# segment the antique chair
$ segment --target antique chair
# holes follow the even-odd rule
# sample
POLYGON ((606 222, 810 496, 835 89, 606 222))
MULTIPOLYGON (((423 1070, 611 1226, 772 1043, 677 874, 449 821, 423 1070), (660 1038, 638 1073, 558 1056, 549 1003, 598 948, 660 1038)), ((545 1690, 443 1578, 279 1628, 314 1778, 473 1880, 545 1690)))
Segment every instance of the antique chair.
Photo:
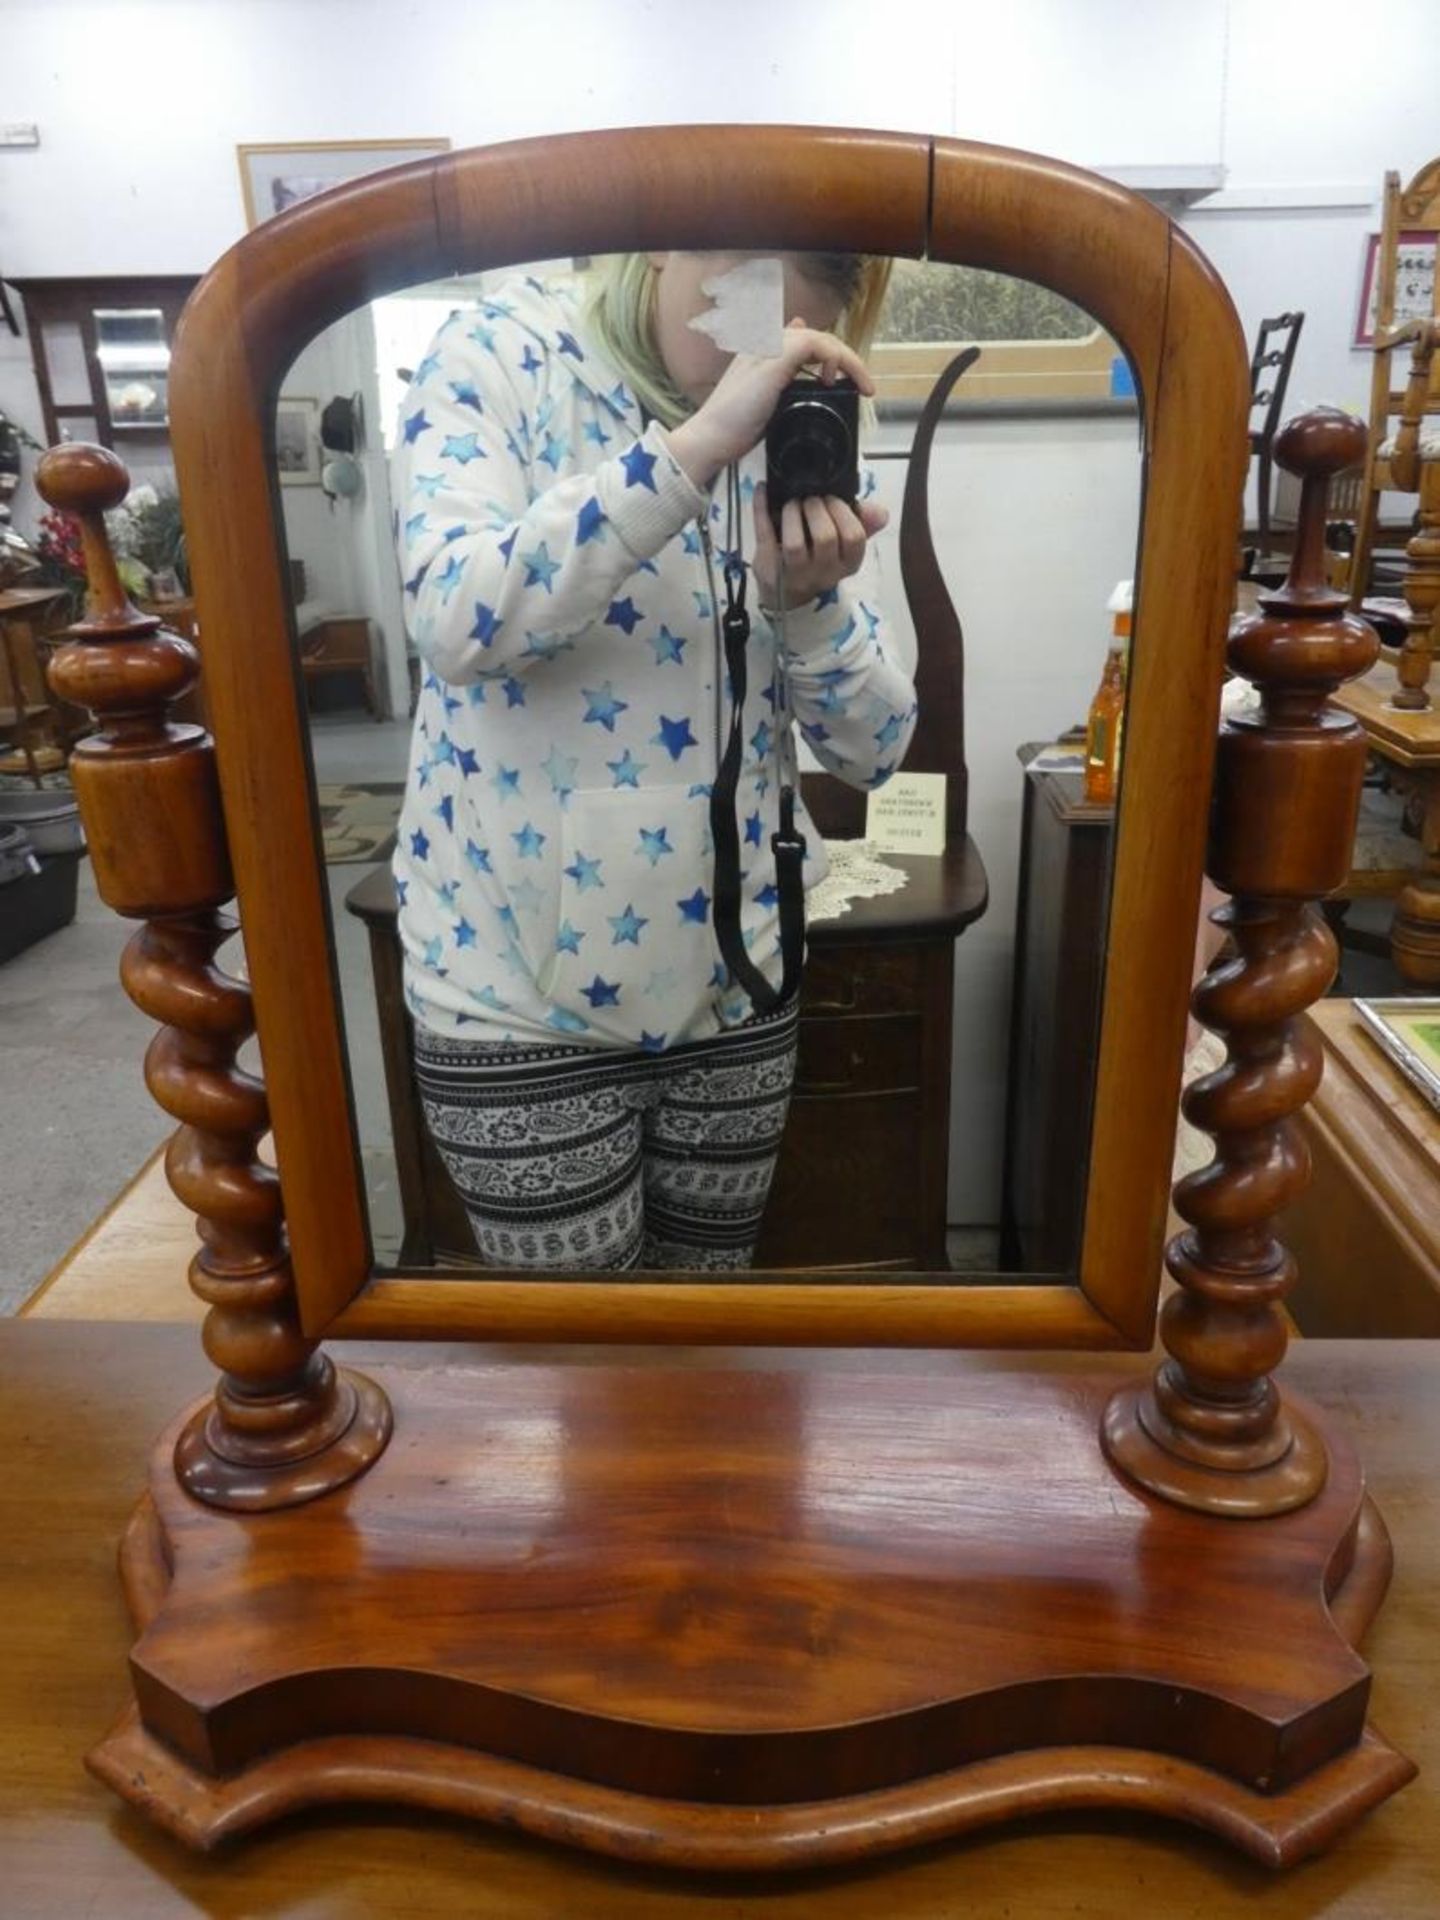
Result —
POLYGON ((1440 365, 1434 350, 1440 322, 1440 284, 1435 268, 1440 230, 1440 161, 1428 162, 1403 189, 1397 172, 1387 173, 1375 277, 1374 359, 1365 479, 1351 575, 1351 602, 1357 609, 1370 590, 1381 497, 1387 491, 1418 496, 1418 524, 1406 547, 1402 586, 1408 610, 1392 705, 1402 711, 1424 711, 1431 705, 1428 684, 1440 597, 1440 365), (1395 355, 1408 346, 1410 366, 1405 387, 1397 387, 1395 355))
POLYGON ((112 453, 70 446, 45 458, 42 492, 83 519, 93 601, 53 668, 60 690, 100 716, 73 763, 102 896, 142 923, 121 965, 128 991, 158 1022, 147 1083, 180 1124, 166 1166, 202 1231, 192 1272, 220 1385, 162 1435, 121 1559, 136 1626, 131 1706, 90 1757, 91 1768, 156 1821, 203 1847, 315 1802, 387 1798, 498 1821, 640 1862, 739 1869, 841 1862, 1027 1813, 1125 1807, 1191 1820, 1276 1865, 1323 1847, 1414 1773, 1366 1720, 1370 1676, 1355 1649, 1389 1579, 1388 1541, 1340 1425, 1276 1386, 1295 1265, 1271 1226, 1306 1176, 1291 1117, 1315 1088, 1320 1055, 1299 1016, 1332 977, 1335 947, 1312 904, 1345 876, 1366 744, 1328 695, 1374 660, 1376 638, 1320 577, 1327 479, 1360 457, 1360 423, 1319 410, 1279 434, 1275 458, 1305 481, 1291 577, 1225 640, 1246 444, 1246 353, 1231 305, 1207 263, 1159 211, 1100 178, 1026 154, 909 134, 711 125, 578 135, 450 154, 333 189, 252 231, 200 284, 177 338, 171 396, 216 739, 166 716, 197 670, 195 650, 125 602, 102 521, 127 482, 112 453), (660 246, 837 247, 963 262, 1038 279, 1087 308, 1127 353, 1143 403, 1145 499, 1083 1239, 1072 1272, 961 1286, 939 1269, 884 1275, 376 1274, 369 1252, 274 495, 272 403, 294 353, 338 312, 389 287, 519 260, 660 246), (1193 1001, 1228 1053, 1185 1102, 1217 1154, 1177 1187, 1159 1370, 1152 1369, 1170 1161, 1212 780, 1208 859, 1228 940, 1193 1001), (441 1365, 336 1366, 321 1342, 357 1338, 631 1343, 619 1361, 555 1351, 454 1374, 441 1365), (1004 1355, 775 1359, 774 1346, 1010 1348, 1004 1355), (1215 728, 1225 658, 1261 691, 1259 710, 1215 728), (235 895, 244 924, 248 981, 217 966, 235 895), (239 1070, 235 1054, 257 1025, 266 1079, 239 1070), (279 1179, 256 1152, 272 1126, 279 1179))
POLYGON ((1251 359, 1250 448, 1256 462, 1256 563, 1264 561, 1272 551, 1272 527, 1273 443, 1281 422, 1291 371, 1304 320, 1304 312, 1287 312, 1261 320, 1251 359))

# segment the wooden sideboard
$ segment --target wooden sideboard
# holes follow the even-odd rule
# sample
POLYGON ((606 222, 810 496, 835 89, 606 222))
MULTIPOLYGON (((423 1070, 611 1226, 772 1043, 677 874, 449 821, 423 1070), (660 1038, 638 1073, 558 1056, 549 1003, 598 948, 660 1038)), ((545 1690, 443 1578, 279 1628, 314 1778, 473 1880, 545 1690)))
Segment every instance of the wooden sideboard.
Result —
POLYGON ((1067 1272, 1078 1259, 1088 1164, 1087 1157, 1103 984, 1113 807, 1087 802, 1079 773, 1025 769, 1001 1225, 1001 1266, 1010 1271, 1067 1272))
MULTIPOLYGON (((943 1268, 945 1257, 954 942, 987 904, 987 877, 972 842, 967 837, 939 858, 888 856, 908 873, 906 888, 885 898, 858 901, 838 920, 812 924, 802 993, 797 1080, 756 1260, 760 1267, 943 1268)), ((473 1263, 474 1243, 462 1204, 425 1129, 413 1075, 410 1019, 404 1004, 393 886, 387 869, 369 873, 347 896, 346 905, 368 928, 403 1223, 400 1265, 473 1263)))
POLYGON ((1324 1047, 1324 1073, 1317 1093, 1296 1118, 1314 1163, 1312 1184, 1280 1218, 1278 1231, 1298 1256, 1300 1279, 1288 1304, 1297 1325, 1308 1335, 1351 1337, 1440 1336, 1440 1116, 1387 1058, 1345 998, 1318 1002, 1308 1016, 1324 1047))

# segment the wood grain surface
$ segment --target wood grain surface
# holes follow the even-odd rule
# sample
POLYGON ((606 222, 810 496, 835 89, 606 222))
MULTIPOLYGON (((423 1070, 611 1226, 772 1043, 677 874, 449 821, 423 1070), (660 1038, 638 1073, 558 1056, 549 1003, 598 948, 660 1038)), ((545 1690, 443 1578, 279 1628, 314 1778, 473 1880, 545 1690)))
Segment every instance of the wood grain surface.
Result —
MULTIPOLYGON (((1322 1857, 1279 1878, 1177 1825, 1116 1816, 1059 1817, 920 1851, 860 1870, 718 1882, 612 1865, 512 1835, 440 1818, 363 1811, 298 1818, 210 1859, 198 1858, 126 1809, 83 1773, 82 1755, 126 1697, 125 1658, 131 1635, 112 1561, 156 1428, 184 1395, 204 1389, 208 1370, 189 1330, 30 1322, 0 1325, 0 1435, 12 1467, 0 1490, 8 1550, 0 1576, 10 1646, 0 1759, 0 1846, 7 1920, 79 1916, 389 1915, 587 1916, 587 1920, 631 1920, 708 1910, 731 1917, 887 1915, 887 1920, 1004 1913, 1042 1920, 1139 1910, 1169 1917, 1337 1916, 1342 1920, 1415 1920, 1433 1914, 1440 1854, 1440 1722, 1433 1709, 1440 1659, 1431 1598, 1440 1579, 1440 1507, 1432 1473, 1440 1437, 1435 1348, 1423 1343, 1300 1343, 1285 1367, 1286 1378, 1341 1415, 1356 1440, 1396 1543, 1396 1581, 1365 1652, 1376 1673, 1372 1713, 1382 1732, 1421 1763, 1421 1778, 1322 1857)), ((964 1383, 1010 1370, 1006 1357, 923 1354, 889 1357, 885 1365, 964 1383)), ((872 1355, 770 1355, 764 1365, 819 1367, 837 1377, 875 1363, 872 1355)), ((455 1363, 463 1350, 386 1348, 390 1367, 455 1363)), ((520 1368, 526 1360, 495 1348, 469 1352, 478 1365, 520 1368)), ((578 1368, 616 1357, 575 1348, 543 1356, 578 1368)), ((1042 1363, 1057 1379, 1094 1367, 1078 1355, 1042 1363)), ((668 1352, 664 1365, 713 1367, 718 1355, 668 1352)))

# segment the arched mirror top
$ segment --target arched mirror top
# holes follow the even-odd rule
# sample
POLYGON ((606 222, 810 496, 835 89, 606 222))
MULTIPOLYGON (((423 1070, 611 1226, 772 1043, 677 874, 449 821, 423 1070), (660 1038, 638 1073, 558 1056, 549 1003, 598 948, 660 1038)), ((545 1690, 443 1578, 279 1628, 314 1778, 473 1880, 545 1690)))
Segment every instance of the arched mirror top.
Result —
POLYGON ((1205 824, 1194 795, 1207 791, 1245 446, 1246 348, 1227 296, 1204 260, 1160 212, 1116 185, 1038 156, 923 136, 780 127, 694 127, 574 135, 444 155, 336 188, 264 224, 225 255, 197 289, 178 331, 171 383, 174 447, 187 516, 210 702, 305 1329, 373 1332, 912 1343, 1103 1345, 1148 1340, 1153 1319, 1205 824), (374 1281, 349 1124, 349 1089, 295 657, 273 448, 275 400, 287 369, 307 342, 358 304, 406 286, 541 259, 671 247, 795 251, 836 248, 981 267, 1035 281, 1083 307, 1115 339, 1131 366, 1141 409, 1145 471, 1125 783, 1138 798, 1117 835, 1110 898, 1112 941, 1105 977, 1084 1234, 1075 1284, 987 1287, 980 1298, 929 1272, 856 1287, 818 1274, 709 1285, 493 1277, 483 1290, 443 1281, 374 1281))

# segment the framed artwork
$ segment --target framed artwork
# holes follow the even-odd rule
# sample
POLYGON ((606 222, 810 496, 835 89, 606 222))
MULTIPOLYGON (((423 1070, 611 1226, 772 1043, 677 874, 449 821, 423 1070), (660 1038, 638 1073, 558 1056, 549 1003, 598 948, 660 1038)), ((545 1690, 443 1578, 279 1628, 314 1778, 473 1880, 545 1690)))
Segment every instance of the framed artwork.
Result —
POLYGON ((344 181, 450 150, 448 138, 354 142, 278 143, 241 144, 237 149, 247 226, 252 229, 275 214, 344 181))
POLYGON ((1440 998, 1390 998, 1370 1000, 1356 999, 1354 1008, 1380 1047, 1433 1106, 1440 1110, 1440 998))
MULTIPOLYGON (((1400 326, 1411 320, 1429 318, 1435 310, 1435 285, 1437 236, 1433 230, 1402 231, 1398 237, 1393 325, 1400 326)), ((1368 348, 1374 344, 1378 302, 1378 269, 1381 235, 1373 232, 1367 236, 1362 285, 1353 343, 1356 348, 1368 348)))
POLYGON ((321 449, 319 435, 320 407, 317 399, 282 396, 276 406, 275 445, 277 470, 282 485, 295 486, 319 485, 321 472, 321 449))

